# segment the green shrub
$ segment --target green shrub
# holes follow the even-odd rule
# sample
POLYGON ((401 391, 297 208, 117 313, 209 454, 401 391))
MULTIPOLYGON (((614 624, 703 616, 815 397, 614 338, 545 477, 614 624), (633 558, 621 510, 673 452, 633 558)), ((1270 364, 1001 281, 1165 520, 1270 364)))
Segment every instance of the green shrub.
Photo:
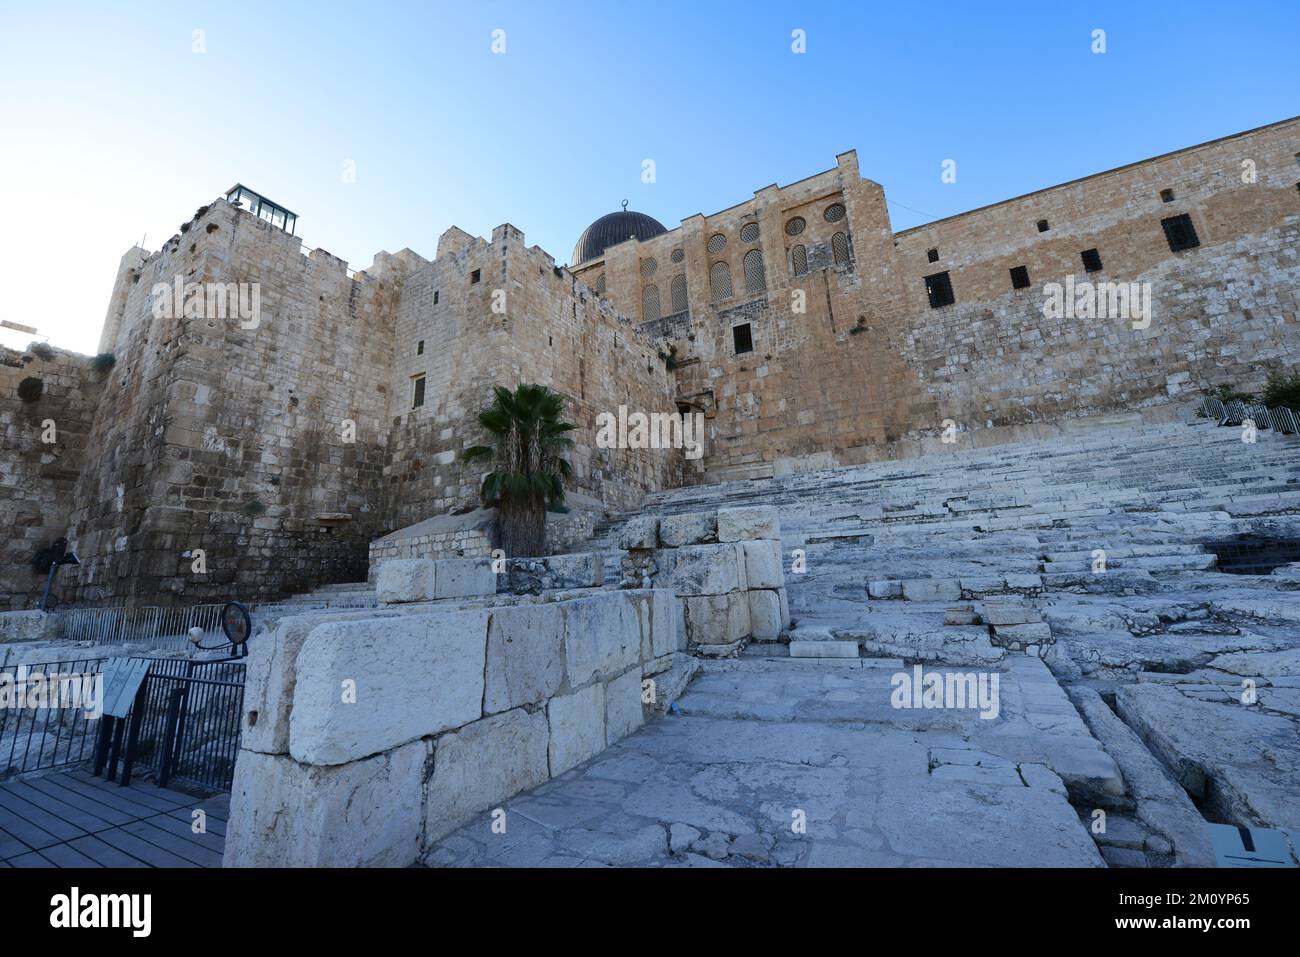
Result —
POLYGON ((91 359, 91 365, 94 370, 98 372, 105 373, 113 368, 116 362, 115 354, 109 352, 105 352, 97 355, 91 359))
POLYGON ((1257 396, 1252 393, 1240 391, 1234 385, 1222 384, 1212 389, 1203 390, 1204 395, 1218 399, 1226 404, 1235 401, 1250 403, 1257 400, 1257 396))
POLYGON ((1262 399, 1265 405, 1271 407, 1284 406, 1293 410, 1300 411, 1300 373, 1289 375, 1278 373, 1271 373, 1268 378, 1262 394, 1262 399))

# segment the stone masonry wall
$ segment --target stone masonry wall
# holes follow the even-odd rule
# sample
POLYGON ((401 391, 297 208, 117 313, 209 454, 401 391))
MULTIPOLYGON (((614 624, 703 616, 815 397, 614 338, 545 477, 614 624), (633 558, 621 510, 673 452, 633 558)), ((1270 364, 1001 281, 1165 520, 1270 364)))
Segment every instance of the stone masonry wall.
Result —
POLYGON ((114 599, 210 601, 233 596, 256 601, 323 582, 364 578, 369 541, 382 530, 380 507, 392 331, 401 278, 413 257, 380 254, 371 270, 350 279, 344 262, 319 249, 304 257, 300 240, 220 201, 202 211, 137 271, 126 269, 113 299, 123 304, 113 348, 118 357, 90 436, 99 457, 83 473, 74 492, 75 541, 82 559, 79 596, 84 600, 114 599), (186 282, 258 283, 261 313, 254 328, 245 328, 239 317, 154 315, 154 285, 172 283, 178 275, 186 282), (207 573, 196 573, 190 556, 195 548, 204 549, 207 573), (355 442, 344 437, 345 419, 355 423, 355 442))
POLYGON ((623 404, 634 410, 673 412, 671 375, 655 348, 605 302, 600 301, 541 249, 525 247, 523 232, 505 224, 494 231, 491 244, 453 229, 440 240, 438 258, 420 265, 406 280, 397 326, 397 355, 390 382, 393 403, 387 509, 395 528, 459 506, 477 505, 479 484, 486 467, 462 468, 460 459, 466 447, 485 442, 474 416, 491 400, 493 385, 544 384, 567 396, 566 416, 575 423, 571 489, 606 508, 617 510, 634 507, 646 492, 680 483, 681 455, 653 450, 597 449, 595 416, 623 404), (414 377, 425 375, 425 405, 413 409, 414 377))
POLYGON ((667 590, 597 592, 564 600, 472 607, 428 601, 359 614, 298 616, 282 620, 250 646, 244 719, 225 848, 225 866, 405 866, 415 862, 423 850, 459 825, 591 757, 639 727, 647 717, 645 679, 679 652, 673 595, 667 590), (339 693, 355 681, 355 704, 339 693))
POLYGON ((927 437, 937 440, 948 417, 962 430, 987 430, 976 442, 1015 437, 1024 425, 1154 403, 1224 382, 1257 387, 1268 372, 1300 363, 1297 313, 1300 121, 1290 120, 894 234, 879 185, 859 178, 853 152, 839 157, 836 168, 787 187, 768 187, 746 202, 643 242, 629 239, 573 271, 591 286, 602 281, 615 305, 673 352, 678 401, 703 410, 710 421, 703 468, 686 470, 688 480, 726 480, 887 458, 927 437), (1094 281, 1151 282, 1155 312, 1149 329, 1134 330, 1126 320, 1045 319, 1043 285, 1068 276, 1094 281), (1183 212, 1192 217, 1201 246, 1172 253, 1160 221, 1183 212), (956 304, 931 309, 924 277, 943 272, 951 278, 956 304), (747 288, 743 259, 749 250, 759 250, 765 270, 761 289, 747 288), (708 277, 718 263, 730 271, 731 295, 718 299, 708 277), (754 350, 737 354, 731 329, 748 322, 754 350), (1032 285, 1013 291, 1009 269, 1026 265, 1032 285), (1103 270, 1085 274, 1080 253, 1096 248, 1103 270), (685 276, 686 309, 670 295, 678 274, 685 276), (847 237, 848 258, 830 248, 836 231, 847 237), (644 296, 653 284, 660 307, 656 313, 644 296), (708 250, 715 235, 726 241, 720 250, 708 250))
MULTIPOLYGON (((43 593, 47 575, 33 572, 31 562, 35 553, 59 538, 68 536, 74 486, 82 470, 87 467, 87 439, 103 388, 103 374, 95 371, 86 357, 46 347, 29 348, 23 352, 0 348, 0 524, 5 545, 0 550, 0 610, 35 608, 43 593), (41 381, 42 395, 32 403, 18 399, 19 383, 30 378, 41 381)), ((54 591, 55 597, 69 595, 69 583, 75 580, 75 569, 61 568, 54 591)))

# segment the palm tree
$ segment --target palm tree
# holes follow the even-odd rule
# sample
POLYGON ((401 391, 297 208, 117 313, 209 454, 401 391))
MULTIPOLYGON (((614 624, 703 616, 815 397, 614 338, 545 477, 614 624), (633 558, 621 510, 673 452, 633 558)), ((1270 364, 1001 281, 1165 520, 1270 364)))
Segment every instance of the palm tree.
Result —
POLYGON ((502 548, 509 557, 541 556, 545 554, 545 511, 560 508, 564 501, 564 482, 571 474, 571 465, 561 454, 574 445, 567 433, 576 427, 562 419, 565 397, 539 384, 521 384, 513 391, 497 385, 492 403, 477 414, 478 422, 493 441, 493 445, 476 445, 465 450, 464 460, 467 464, 479 459, 493 459, 496 468, 484 476, 479 494, 484 505, 498 508, 502 548))

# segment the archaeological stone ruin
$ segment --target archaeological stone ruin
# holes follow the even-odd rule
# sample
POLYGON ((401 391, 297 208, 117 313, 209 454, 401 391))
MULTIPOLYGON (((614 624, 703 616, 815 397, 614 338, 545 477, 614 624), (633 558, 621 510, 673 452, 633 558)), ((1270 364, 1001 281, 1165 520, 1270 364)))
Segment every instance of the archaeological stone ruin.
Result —
MULTIPOLYGON (((591 224, 565 267, 507 223, 485 238, 448 228, 433 250, 380 252, 361 270, 304 240, 311 224, 242 185, 206 202, 159 248, 122 256, 95 358, 37 345, 0 354, 0 521, 10 530, 0 569, 0 697, 58 667, 137 681, 118 716, 0 719, 0 788, 18 807, 54 806, 37 773, 72 767, 78 793, 134 781, 154 801, 187 787, 222 826, 191 851, 159 839, 158 852, 224 867, 1300 867, 1300 410, 1239 399, 1300 370, 1300 120, 1290 119, 895 233, 880 185, 862 176, 852 150, 826 170, 668 227, 626 207, 591 224), (561 394, 572 435, 564 508, 547 513, 542 554, 506 554, 500 509, 483 505, 484 464, 467 459, 494 389, 532 383, 561 394)), ((90 848, 0 819, 0 861, 45 862, 90 848)))

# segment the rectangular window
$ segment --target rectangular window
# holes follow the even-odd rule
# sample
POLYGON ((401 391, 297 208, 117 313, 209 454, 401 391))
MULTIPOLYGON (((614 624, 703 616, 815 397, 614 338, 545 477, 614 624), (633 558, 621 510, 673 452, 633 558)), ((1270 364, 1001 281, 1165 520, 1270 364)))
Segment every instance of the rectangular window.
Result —
POLYGON ((1174 193, 1172 189, 1165 189, 1160 191, 1161 200, 1166 203, 1174 201, 1174 193))
POLYGON ((417 355, 422 355, 424 352, 424 340, 419 340, 417 344, 417 355))
POLYGON ((471 272, 470 276, 470 280, 471 284, 476 284, 480 282, 481 276, 481 270, 476 269, 471 272))
POLYGON ((1048 221, 1044 219, 1037 222, 1037 228, 1039 232, 1044 232, 1048 231, 1050 227, 1048 221))
POLYGON ((1102 261, 1097 249, 1094 248, 1082 251, 1081 256, 1084 267, 1086 272, 1094 272, 1102 270, 1102 261))
POLYGON ((932 248, 927 251, 928 262, 937 262, 939 259, 939 254, 937 248, 932 248))
POLYGON ((1161 224, 1164 230, 1171 251, 1179 251, 1196 247, 1200 245, 1194 226, 1189 215, 1184 214, 1162 220, 1161 224))
POLYGON ((436 290, 435 291, 433 299, 433 304, 436 306, 439 302, 440 291, 436 290))
POLYGON ((940 273, 925 277, 926 288, 931 307, 938 308, 953 304, 955 300, 948 272, 940 273))
POLYGON ((734 353, 738 355, 740 354, 752 352, 753 348, 751 324, 745 323, 732 327, 734 353))
POLYGON ((419 408, 424 404, 425 394, 425 375, 420 375, 413 378, 413 397, 412 408, 419 408))
POLYGON ((1027 288, 1030 284, 1030 279, 1026 266, 1019 266, 1010 268, 1010 273, 1013 289, 1020 289, 1027 288))

